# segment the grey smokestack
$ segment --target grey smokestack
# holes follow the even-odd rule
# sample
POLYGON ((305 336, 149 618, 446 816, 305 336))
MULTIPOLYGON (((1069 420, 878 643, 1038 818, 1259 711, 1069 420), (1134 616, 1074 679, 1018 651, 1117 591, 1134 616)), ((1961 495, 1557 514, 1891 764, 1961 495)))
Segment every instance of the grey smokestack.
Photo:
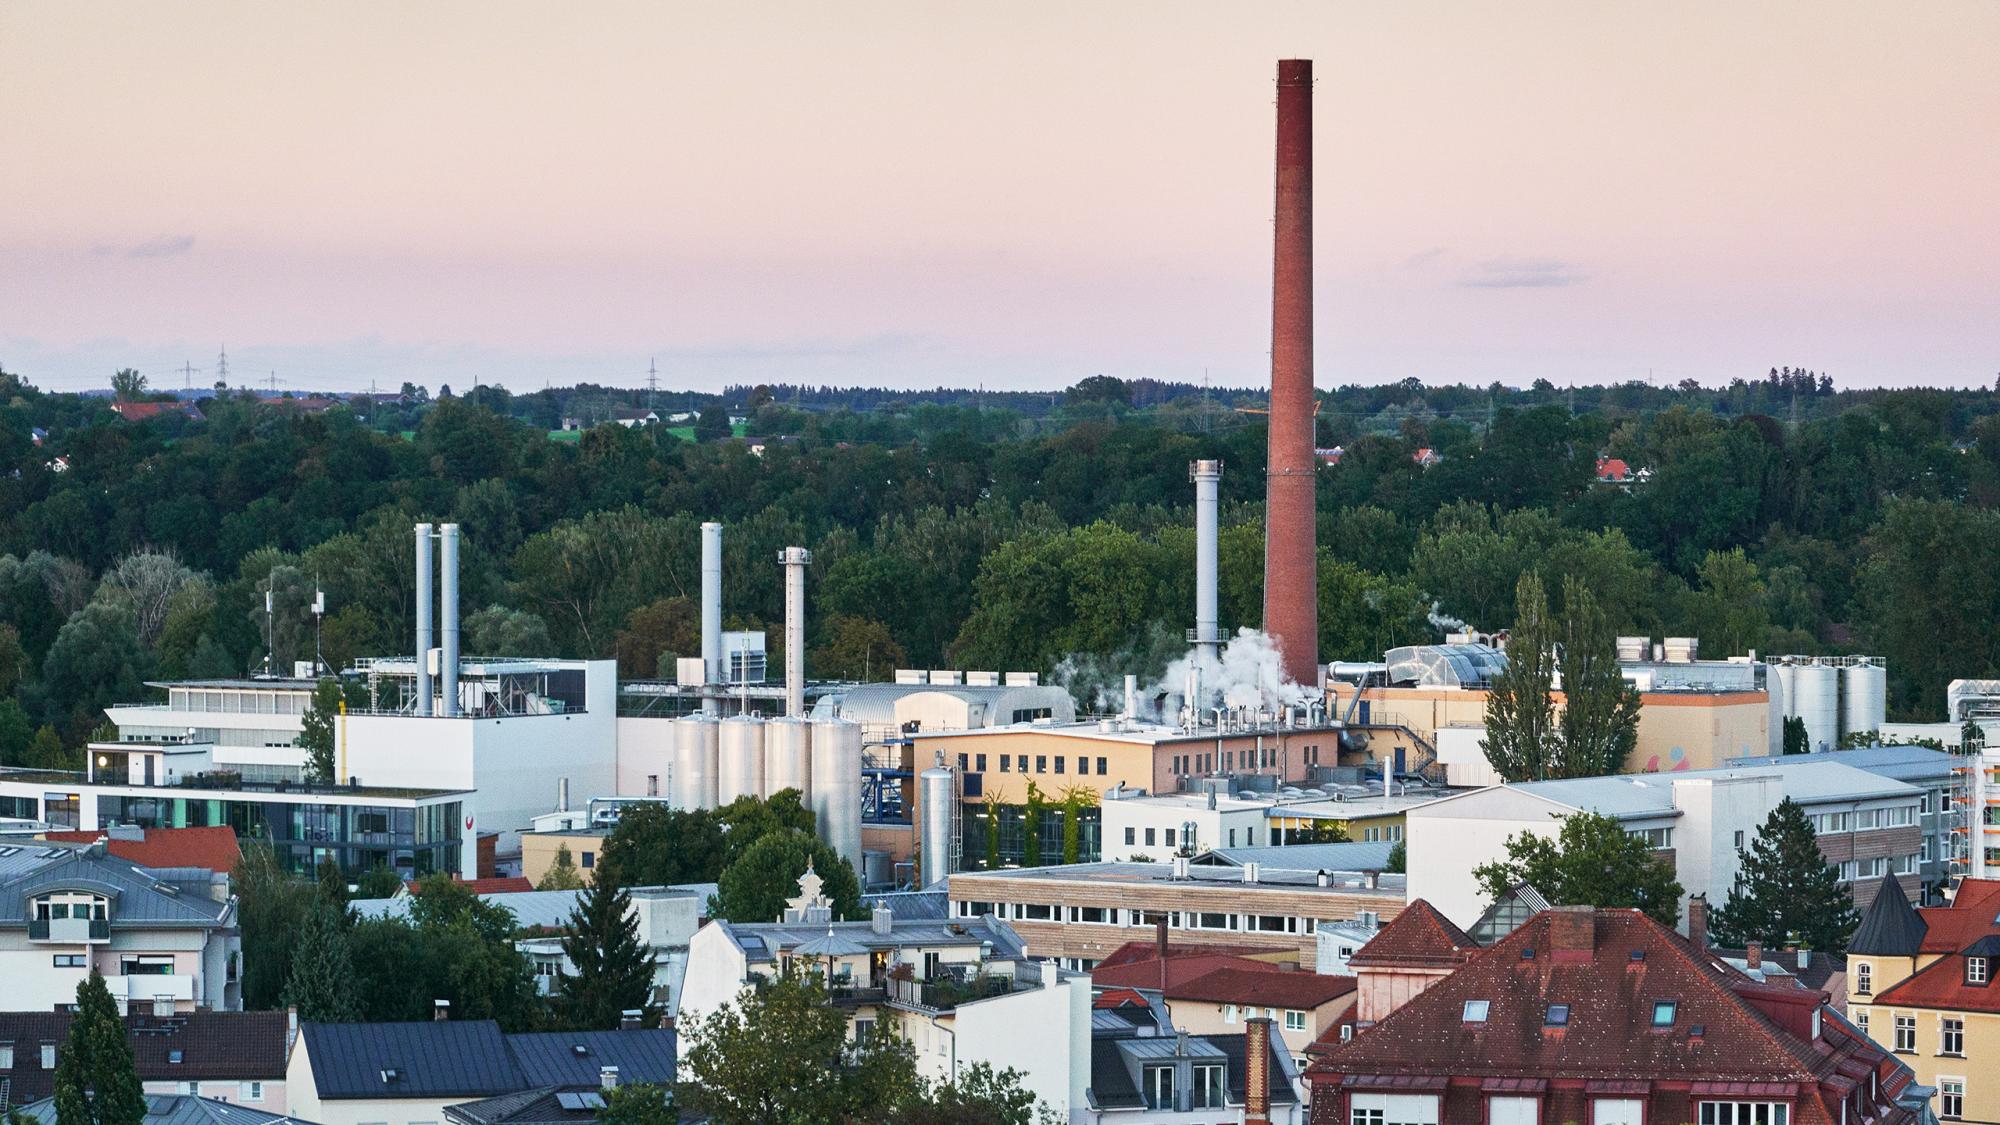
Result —
POLYGON ((806 568, 811 562, 810 551, 801 547, 789 547, 780 552, 779 560, 785 571, 785 623, 784 627, 786 714, 793 718, 804 717, 805 659, 805 614, 806 568))
POLYGON ((433 645, 433 596, 432 525, 428 523, 415 524, 415 582, 416 714, 429 716, 432 712, 432 680, 429 666, 430 652, 433 645))
POLYGON ((1190 465, 1190 475, 1195 483, 1196 575, 1195 641, 1213 658, 1219 641, 1218 622, 1218 493, 1222 467, 1219 460, 1197 460, 1190 465))
POLYGON ((722 525, 717 522, 704 522, 701 528, 701 639, 706 684, 703 711, 711 715, 720 715, 720 702, 715 693, 725 680, 722 651, 722 590, 722 525))
POLYGON ((459 526, 453 522, 439 526, 440 546, 440 609, 441 637, 440 674, 441 714, 449 717, 459 715, 459 685, 460 641, 458 592, 459 526))

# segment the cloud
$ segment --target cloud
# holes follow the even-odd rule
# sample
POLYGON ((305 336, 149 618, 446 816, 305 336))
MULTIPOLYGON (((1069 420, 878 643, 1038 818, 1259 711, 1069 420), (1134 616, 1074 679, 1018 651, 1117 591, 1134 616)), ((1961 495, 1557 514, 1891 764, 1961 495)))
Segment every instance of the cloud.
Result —
POLYGON ((1420 269, 1429 266, 1449 252, 1445 246, 1436 246, 1410 255, 1404 261, 1405 268, 1420 269))
POLYGON ((1579 284, 1589 279, 1573 263, 1551 258, 1524 258, 1504 257, 1483 261, 1459 281, 1460 287, 1483 288, 1530 288, 1565 287, 1579 284))
POLYGON ((162 235, 135 244, 125 245, 113 245, 101 244, 93 247, 93 253, 100 256, 120 256, 131 259, 141 259, 175 257, 189 252, 196 241, 192 235, 162 235))

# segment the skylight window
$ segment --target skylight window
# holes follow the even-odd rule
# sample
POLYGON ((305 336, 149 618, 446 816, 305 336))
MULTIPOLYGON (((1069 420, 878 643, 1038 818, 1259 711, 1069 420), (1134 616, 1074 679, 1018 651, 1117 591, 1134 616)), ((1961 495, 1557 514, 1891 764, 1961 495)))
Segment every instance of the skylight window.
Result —
POLYGON ((181 1064, 184 1060, 184 1052, 180 1049, 170 1049, 168 1052, 168 1062, 171 1064, 181 1064))
POLYGON ((1464 1022, 1484 1024, 1487 1020, 1489 1009, 1489 1000, 1466 1000, 1464 1004, 1462 1017, 1464 1022))
POLYGON ((1570 1018, 1570 1006, 1566 1004, 1549 1004, 1545 1016, 1545 1026, 1552 1027, 1566 1027, 1570 1018))
POLYGON ((1660 1028, 1671 1027, 1675 1022, 1677 1014, 1677 1002, 1672 1000, 1660 1000, 1653 1003, 1652 1027, 1660 1028))

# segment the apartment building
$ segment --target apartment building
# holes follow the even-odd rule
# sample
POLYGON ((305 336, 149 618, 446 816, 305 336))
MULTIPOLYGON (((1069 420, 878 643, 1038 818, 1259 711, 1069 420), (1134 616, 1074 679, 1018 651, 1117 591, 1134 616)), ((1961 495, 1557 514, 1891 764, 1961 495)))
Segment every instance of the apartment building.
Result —
POLYGON ((1952 875, 1963 873, 1951 864, 1952 857, 1964 851, 1954 834, 1966 825, 1965 811, 1957 805, 1961 788, 1958 772, 1967 759, 1957 755, 1914 745, 1883 745, 1731 761, 1730 766, 1761 765, 1784 768, 1832 761, 1918 788, 1919 872, 1924 893, 1920 901, 1938 901, 1937 896, 1952 875))
POLYGON ((294 745, 318 681, 312 678, 252 678, 149 682, 146 686, 164 691, 166 702, 117 704, 106 708, 106 719, 119 730, 116 741, 90 744, 91 757, 112 759, 104 764, 108 781, 111 768, 130 766, 132 781, 143 784, 165 775, 144 773, 196 752, 219 768, 253 782, 303 781, 305 774, 305 753, 294 745))
MULTIPOLYGON (((194 1096, 279 1115, 288 1113, 285 1073, 291 1030, 287 1013, 199 1010, 156 1016, 149 1004, 130 1009, 125 1018, 127 1040, 144 1091, 150 1095, 194 1096)), ((72 1016, 68 1011, 0 1011, 0 1111, 50 1097, 54 1091, 55 1062, 67 1041, 72 1016)))
POLYGON ((1355 977, 1314 972, 1310 963, 1274 962, 1227 952, 1205 952, 1199 947, 1170 949, 1165 957, 1135 943, 1146 954, 1113 966, 1100 965, 1091 972, 1092 985, 1100 989, 1119 987, 1158 990, 1174 1026, 1193 1035, 1243 1034, 1248 1020, 1261 1017, 1272 1021, 1274 1044, 1281 1044, 1301 1071, 1306 1064, 1306 1048, 1334 1028, 1355 1002, 1355 977))

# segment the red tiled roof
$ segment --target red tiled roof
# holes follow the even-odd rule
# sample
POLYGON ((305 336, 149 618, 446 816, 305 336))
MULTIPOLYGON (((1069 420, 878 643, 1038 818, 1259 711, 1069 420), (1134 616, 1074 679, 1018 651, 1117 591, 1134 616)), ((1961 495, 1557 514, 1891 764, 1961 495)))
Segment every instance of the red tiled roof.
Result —
POLYGON ((51 831, 44 834, 51 843, 92 843, 101 839, 106 841, 107 854, 143 867, 155 868, 198 867, 221 873, 232 872, 241 856, 235 832, 226 826, 145 829, 142 841, 112 838, 102 831, 51 831))
POLYGON ((1874 1003, 1912 1007, 2000 1013, 2000 984, 1992 984, 1992 974, 2000 968, 2000 938, 1978 943, 1978 952, 1987 954, 1988 982, 1982 985, 1967 984, 1965 977, 1966 953, 1955 953, 1942 957, 1903 981, 1877 995, 1874 1003))
POLYGON ((1956 953, 1980 938, 1992 934, 2000 934, 2000 879, 1968 879, 1962 881, 1950 905, 1941 907, 1919 908, 1917 912, 1927 928, 1920 950, 1925 953, 1956 953))
POLYGON ((1274 1007, 1315 1008, 1354 991, 1356 983, 1352 976, 1324 975, 1226 954, 1171 955, 1166 961, 1164 987, 1161 980, 1162 961, 1155 959, 1106 967, 1102 962, 1092 970, 1093 984, 1112 987, 1163 989, 1166 998, 1274 1007))
MULTIPOLYGON (((526 892, 536 890, 533 882, 522 876, 505 877, 480 878, 469 880, 455 878, 451 881, 456 885, 467 888, 476 895, 526 892)), ((406 885, 411 894, 420 893, 422 887, 418 881, 406 881, 406 885)))
POLYGON ((1146 1007, 1150 1006, 1146 999, 1136 991, 1128 988, 1113 988, 1094 994, 1092 1004, 1094 1009, 1113 1009, 1127 1006, 1146 1007))
POLYGON ((1620 458, 1600 458, 1597 463, 1597 475, 1599 479, 1608 480, 1618 480, 1626 478, 1631 474, 1628 464, 1620 458))
POLYGON ((1465 960, 1468 953, 1478 948, 1478 943, 1423 899, 1416 899, 1408 905, 1350 959, 1350 964, 1360 967, 1389 966, 1449 967, 1465 960))
MULTIPOLYGON (((1169 943, 1167 954, 1170 958, 1191 955, 1269 955, 1272 951, 1267 947, 1241 945, 1194 943, 1169 943)), ((1131 941, 1119 946, 1097 964, 1096 970, 1134 963, 1155 961, 1158 957, 1157 944, 1152 941, 1131 941)))
POLYGON ((183 413, 198 420, 203 417, 198 405, 192 402, 174 400, 151 402, 113 402, 110 408, 127 420, 139 421, 156 417, 168 413, 183 413))

